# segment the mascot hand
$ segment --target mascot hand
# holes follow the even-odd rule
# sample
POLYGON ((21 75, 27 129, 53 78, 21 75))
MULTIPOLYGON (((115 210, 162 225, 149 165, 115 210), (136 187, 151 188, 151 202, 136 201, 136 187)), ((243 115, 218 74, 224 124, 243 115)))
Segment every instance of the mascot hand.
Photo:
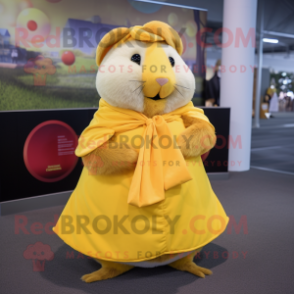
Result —
POLYGON ((90 174, 95 175, 103 175, 115 174, 129 171, 134 170, 137 162, 138 156, 138 152, 125 143, 121 144, 115 143, 114 145, 112 141, 108 141, 92 152, 82 158, 84 166, 88 169, 90 174))
POLYGON ((216 141, 215 130, 213 126, 209 123, 203 120, 186 116, 182 116, 183 121, 186 128, 184 132, 179 135, 177 139, 177 143, 184 157, 187 158, 195 157, 203 154, 207 152, 214 147, 216 141))

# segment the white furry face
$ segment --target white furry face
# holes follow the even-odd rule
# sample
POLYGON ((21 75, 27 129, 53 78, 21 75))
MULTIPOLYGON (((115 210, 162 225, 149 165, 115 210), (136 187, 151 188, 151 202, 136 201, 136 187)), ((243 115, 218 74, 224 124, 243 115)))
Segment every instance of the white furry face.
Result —
MULTIPOLYGON (((99 95, 112 106, 143 112, 144 108, 144 93, 142 89, 144 82, 142 79, 143 66, 147 48, 150 44, 137 41, 130 41, 116 48, 112 48, 105 56, 99 68, 96 79, 96 85, 99 95), (140 65, 130 60, 135 53, 141 55, 141 61, 140 65)), ((195 89, 195 80, 194 76, 189 68, 174 48, 168 45, 162 45, 163 49, 167 57, 172 57, 175 61, 174 66, 169 69, 174 71, 175 81, 173 90, 168 96, 164 97, 166 101, 163 113, 168 113, 185 105, 192 99, 195 89)))

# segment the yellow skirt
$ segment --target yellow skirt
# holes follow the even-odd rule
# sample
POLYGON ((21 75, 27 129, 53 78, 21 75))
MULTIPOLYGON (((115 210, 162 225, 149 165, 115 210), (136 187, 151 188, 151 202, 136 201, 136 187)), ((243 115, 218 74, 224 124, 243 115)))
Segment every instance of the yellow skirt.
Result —
MULTIPOLYGON (((127 204, 128 193, 132 178, 133 172, 129 172, 116 175, 90 175, 84 167, 78 183, 53 230, 62 240, 74 249, 88 256, 104 260, 123 262, 136 262, 153 259, 164 254, 172 254, 190 251, 204 246, 221 234, 225 229, 229 220, 221 204, 212 189, 200 156, 185 160, 193 179, 183 184, 174 187, 166 191, 165 200, 155 204, 141 208, 127 204)), ((184 130, 183 123, 178 121, 170 123, 170 128, 176 136, 184 130)), ((129 137, 143 132, 143 128, 127 132, 129 137)), ((164 164, 174 164, 173 161, 164 164)))

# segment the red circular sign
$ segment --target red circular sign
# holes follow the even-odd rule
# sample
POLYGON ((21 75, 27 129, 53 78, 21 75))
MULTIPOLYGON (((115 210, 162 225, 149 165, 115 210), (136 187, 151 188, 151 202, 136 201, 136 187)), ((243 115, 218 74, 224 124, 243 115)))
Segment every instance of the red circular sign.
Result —
POLYGON ((62 61, 64 64, 69 66, 72 65, 75 61, 75 55, 70 51, 65 51, 62 55, 61 57, 62 61))
POLYGON ((29 22, 28 20, 27 26, 29 30, 34 31, 37 29, 37 23, 35 21, 31 20, 29 22))
POLYGON ((69 175, 72 171, 77 163, 78 159, 74 152, 78 143, 78 138, 74 130, 67 124, 61 121, 55 120, 50 120, 40 124, 33 129, 28 136, 25 142, 23 153, 24 161, 27 168, 31 175, 37 179, 44 182, 57 182, 69 175))

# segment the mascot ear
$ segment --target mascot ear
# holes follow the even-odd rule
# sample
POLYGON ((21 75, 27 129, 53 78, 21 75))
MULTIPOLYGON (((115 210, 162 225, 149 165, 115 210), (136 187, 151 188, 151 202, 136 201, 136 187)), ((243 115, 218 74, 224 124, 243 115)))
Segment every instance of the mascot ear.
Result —
POLYGON ((120 28, 116 28, 107 33, 101 40, 99 43, 97 47, 96 54, 96 62, 98 66, 100 65, 103 59, 107 53, 112 47, 115 43, 116 44, 123 39, 128 35, 130 31, 129 28, 121 27, 120 28))

